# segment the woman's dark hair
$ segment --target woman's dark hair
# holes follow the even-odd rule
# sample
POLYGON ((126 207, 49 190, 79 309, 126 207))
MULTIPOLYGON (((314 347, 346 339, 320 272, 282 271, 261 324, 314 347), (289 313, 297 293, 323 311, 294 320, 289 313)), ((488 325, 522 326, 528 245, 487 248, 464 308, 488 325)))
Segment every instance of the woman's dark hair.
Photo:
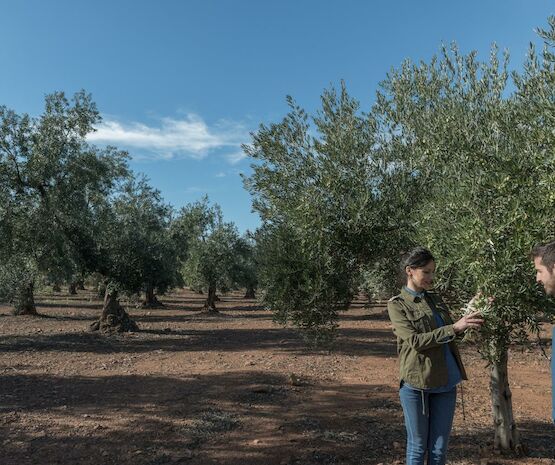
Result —
POLYGON ((427 265, 430 261, 435 261, 434 257, 428 249, 419 246, 413 249, 409 252, 405 254, 402 258, 400 265, 400 270, 403 276, 405 276, 405 269, 407 266, 413 268, 421 268, 427 265))

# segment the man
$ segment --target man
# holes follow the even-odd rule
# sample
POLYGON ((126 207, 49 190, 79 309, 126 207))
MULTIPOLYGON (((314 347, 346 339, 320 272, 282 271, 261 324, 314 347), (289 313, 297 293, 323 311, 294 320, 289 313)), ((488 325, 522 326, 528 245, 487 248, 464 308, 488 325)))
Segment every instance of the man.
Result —
MULTIPOLYGON (((536 281, 544 286, 545 291, 548 295, 555 296, 555 241, 544 244, 536 245, 533 249, 531 254, 533 258, 536 271, 536 281)), ((552 336, 552 355, 551 359, 552 371, 552 419, 555 424, 555 359, 553 356, 553 342, 555 339, 555 328, 554 326, 552 336)))

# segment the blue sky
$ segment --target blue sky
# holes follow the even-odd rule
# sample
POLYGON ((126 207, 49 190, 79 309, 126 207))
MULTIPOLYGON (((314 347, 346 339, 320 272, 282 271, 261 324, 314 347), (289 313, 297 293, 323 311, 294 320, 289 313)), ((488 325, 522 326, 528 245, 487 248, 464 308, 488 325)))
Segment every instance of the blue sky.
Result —
POLYGON ((90 140, 99 145, 109 143, 130 151, 132 168, 147 175, 166 200, 177 208, 206 194, 221 205, 226 219, 235 222, 241 231, 257 227, 259 218, 251 212, 250 195, 244 191, 239 173, 249 173, 249 160, 243 157, 240 145, 250 141, 249 133, 261 124, 278 121, 286 114, 285 95, 292 95, 300 105, 311 111, 317 109, 322 90, 345 79, 349 93, 359 100, 364 111, 371 107, 377 86, 391 68, 399 66, 404 59, 427 60, 438 51, 441 44, 456 41, 463 52, 478 50, 480 59, 486 59, 492 42, 511 52, 511 66, 518 69, 523 62, 530 40, 539 43, 534 28, 545 26, 547 16, 555 13, 555 4, 547 0, 475 0, 457 1, 437 0, 341 1, 317 0, 160 0, 156 1, 128 0, 43 0, 0 1, 0 104, 35 116, 41 113, 45 94, 61 89, 70 95, 82 88, 92 93, 105 122, 90 140))

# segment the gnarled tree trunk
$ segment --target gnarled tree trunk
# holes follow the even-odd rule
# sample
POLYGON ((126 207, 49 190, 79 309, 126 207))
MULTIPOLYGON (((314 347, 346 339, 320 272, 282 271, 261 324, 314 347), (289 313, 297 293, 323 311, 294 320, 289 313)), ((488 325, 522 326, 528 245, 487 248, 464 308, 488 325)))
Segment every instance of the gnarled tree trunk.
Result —
POLYGON ((35 305, 33 292, 34 292, 34 282, 29 282, 27 283, 23 283, 19 289, 13 303, 14 304, 13 315, 37 315, 37 311, 35 305))
POLYGON ((143 307, 161 307, 165 306, 157 299, 157 297, 154 292, 154 287, 148 284, 145 293, 145 299, 143 302, 143 307))
POLYGON ((219 313, 217 309, 215 304, 216 300, 216 286, 214 285, 210 285, 208 289, 208 295, 204 305, 204 311, 210 313, 219 313))
POLYGON ((98 298, 104 298, 106 293, 107 287, 105 282, 100 281, 97 286, 97 294, 98 298))
POLYGON ((512 402, 512 394, 509 386, 507 361, 508 357, 507 350, 504 350, 499 361, 492 363, 490 375, 490 390, 492 402, 494 429, 495 429, 494 448, 503 451, 511 451, 521 455, 523 450, 516 424, 514 420, 512 402))
POLYGON ((127 313, 119 303, 117 291, 110 290, 107 286, 105 294, 103 308, 100 320, 92 324, 89 328, 93 331, 99 330, 103 332, 129 332, 138 331, 138 325, 131 319, 127 313))
POLYGON ((252 286, 247 286, 246 292, 244 298, 247 299, 256 299, 255 290, 256 289, 252 286))

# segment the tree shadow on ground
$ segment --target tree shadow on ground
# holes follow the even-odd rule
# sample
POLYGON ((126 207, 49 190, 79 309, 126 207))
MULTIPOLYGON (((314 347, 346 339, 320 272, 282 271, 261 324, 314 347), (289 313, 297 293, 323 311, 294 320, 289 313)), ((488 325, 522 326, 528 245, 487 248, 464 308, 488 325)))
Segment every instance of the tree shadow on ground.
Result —
MULTIPOLYGON (((226 352, 242 352, 254 350, 265 350, 315 356, 319 354, 309 347, 299 334, 295 330, 284 329, 261 329, 254 331, 250 329, 183 330, 163 329, 144 329, 136 333, 108 336, 88 332, 72 333, 38 334, 22 336, 0 336, 0 352, 35 351, 64 351, 98 353, 120 352, 125 353, 146 353, 156 350, 175 352, 203 352, 207 351, 226 352)), ((352 355, 368 355, 388 357, 395 355, 395 344, 390 332, 383 330, 349 329, 340 329, 333 353, 352 355)))
POLYGON ((166 304, 179 306, 182 305, 201 305, 205 302, 207 297, 200 296, 197 298, 192 297, 184 298, 179 298, 173 297, 169 298, 159 297, 159 300, 166 304))
MULTIPOLYGON (((502 455, 493 452, 493 441, 494 437, 493 426, 485 427, 473 427, 472 430, 458 431, 453 434, 449 444, 450 458, 455 459, 470 459, 470 463, 479 463, 486 462, 492 465, 503 463, 502 460, 514 460, 514 463, 520 463, 525 459, 509 454, 502 455)), ((529 419, 517 424, 523 444, 526 450, 524 457, 545 458, 555 459, 555 428, 547 421, 529 419)))
POLYGON ((50 464, 59 463, 141 465, 175 463, 186 454, 193 455, 186 461, 192 465, 226 464, 271 465, 300 463, 304 465, 330 463, 358 464, 375 451, 382 457, 383 445, 390 444, 401 432, 399 425, 391 421, 392 413, 399 410, 398 401, 385 401, 392 395, 389 387, 383 387, 369 399, 367 387, 362 385, 340 386, 336 385, 290 386, 286 377, 259 372, 239 373, 192 376, 185 379, 145 376, 70 377, 17 375, 0 377, 0 432, 4 440, 0 453, 0 462, 4 465, 50 464))
MULTIPOLYGON (((155 309, 158 310, 158 309, 165 310, 172 310, 191 312, 197 312, 204 307, 205 300, 200 301, 192 303, 182 302, 177 303, 173 302, 163 302, 164 307, 159 307, 155 309)), ((219 311, 259 311, 264 309, 264 307, 256 303, 248 304, 237 306, 225 306, 231 302, 224 301, 216 302, 216 306, 219 311)))
POLYGON ((76 314, 68 315, 51 314, 39 313, 38 315, 32 316, 41 319, 59 321, 93 321, 97 320, 100 315, 100 308, 98 313, 93 315, 89 314, 84 314, 80 315, 76 314))
POLYGON ((193 321, 197 322, 202 321, 212 322, 220 320, 231 319, 251 319, 272 321, 272 316, 266 312, 242 314, 227 314, 224 310, 213 316, 208 316, 200 310, 198 309, 183 315, 149 315, 132 313, 131 318, 138 323, 185 323, 193 321))
POLYGON ((386 313, 369 311, 368 313, 362 314, 341 314, 338 321, 389 321, 389 317, 386 313))
MULTIPOLYGON (((0 433, 3 439, 0 461, 3 465, 66 464, 147 465, 177 463, 182 460, 191 465, 232 465, 335 464, 350 465, 388 463, 403 459, 405 431, 397 391, 390 386, 354 384, 317 383, 292 387, 285 376, 254 371, 200 375, 181 378, 147 376, 72 377, 19 375, 0 376, 0 433)), ((464 458, 469 463, 480 463, 483 458, 496 458, 488 448, 491 429, 470 427, 455 432, 451 442, 450 459, 464 458)), ((553 427, 545 422, 529 421, 519 425, 534 457, 551 458, 553 453, 553 427)))
POLYGON ((39 312, 41 308, 44 309, 56 308, 65 309, 72 309, 78 311, 83 309, 87 310, 91 309, 98 310, 102 309, 103 304, 100 300, 95 303, 73 302, 64 303, 66 302, 54 302, 56 303, 48 302, 37 302, 35 305, 39 312))
MULTIPOLYGON (((270 321, 273 321, 273 315, 262 309, 261 309, 256 313, 252 312, 246 313, 230 314, 230 316, 235 319, 258 319, 270 321)), ((223 308, 222 311, 227 313, 227 309, 223 308)))
POLYGON ((334 353, 363 356, 368 355, 386 357, 394 357, 397 353, 397 349, 396 340, 391 331, 387 329, 374 329, 348 328, 341 328, 337 330, 337 337, 334 345, 332 351, 334 353))
POLYGON ((86 292, 78 292, 77 294, 61 293, 56 293, 54 292, 50 293, 42 292, 33 294, 35 301, 71 301, 96 300, 103 300, 94 292, 86 292))
POLYGON ((254 302, 250 305, 246 305, 230 306, 232 307, 226 306, 221 306, 221 310, 226 311, 224 312, 232 311, 230 312, 237 311, 260 311, 264 310, 264 306, 263 305, 255 304, 254 302))

